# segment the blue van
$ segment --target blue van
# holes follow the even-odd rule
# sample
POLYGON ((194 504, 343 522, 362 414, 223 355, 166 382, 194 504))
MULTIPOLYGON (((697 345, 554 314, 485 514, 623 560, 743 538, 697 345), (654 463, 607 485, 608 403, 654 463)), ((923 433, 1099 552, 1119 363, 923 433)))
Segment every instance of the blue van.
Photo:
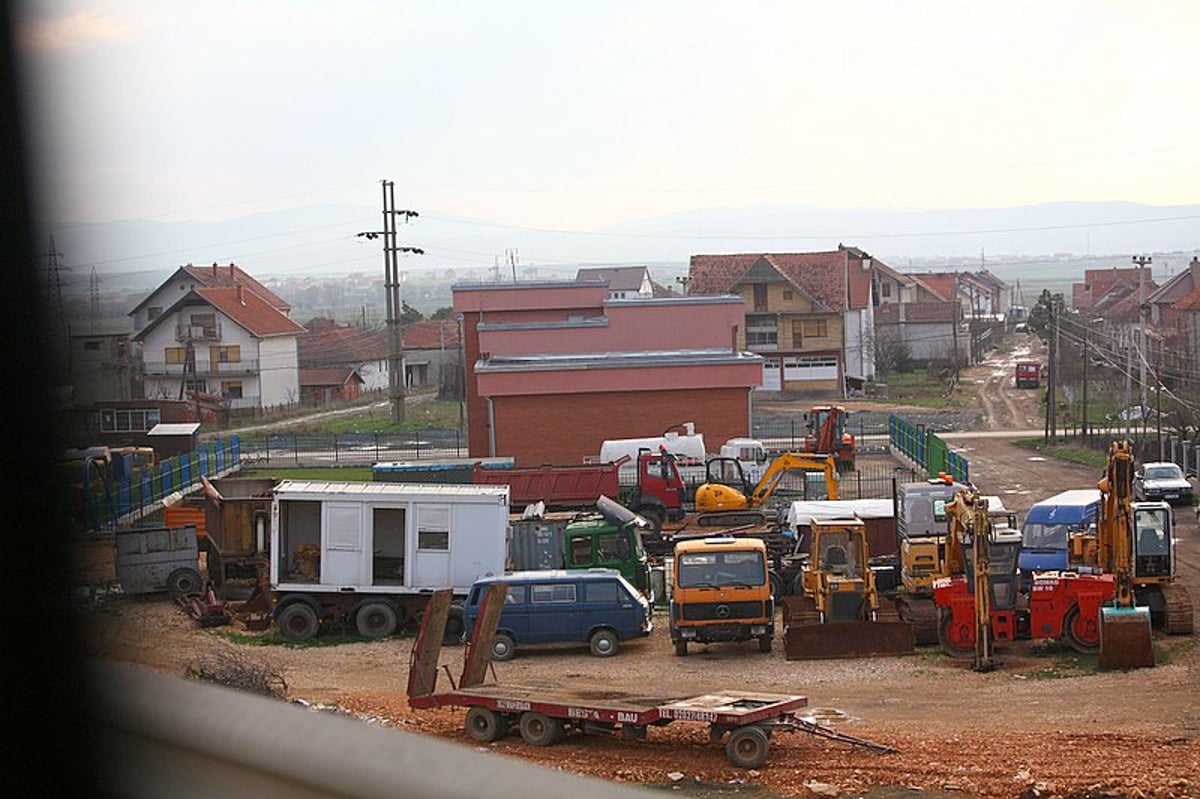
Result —
POLYGON ((644 596, 617 571, 609 569, 590 569, 585 571, 523 571, 478 579, 473 585, 464 606, 464 620, 469 634, 473 631, 485 587, 498 582, 507 583, 507 595, 491 651, 492 659, 502 661, 513 659, 517 646, 570 642, 587 643, 594 656, 608 657, 617 653, 620 641, 647 636, 653 629, 651 605, 644 596))
POLYGON ((1062 492, 1034 504, 1026 514, 1022 529, 1022 547, 1019 559, 1019 566, 1022 588, 1030 585, 1032 572, 1063 570, 1068 570, 1068 532, 1085 530, 1098 519, 1101 497, 1098 489, 1075 489, 1062 492))

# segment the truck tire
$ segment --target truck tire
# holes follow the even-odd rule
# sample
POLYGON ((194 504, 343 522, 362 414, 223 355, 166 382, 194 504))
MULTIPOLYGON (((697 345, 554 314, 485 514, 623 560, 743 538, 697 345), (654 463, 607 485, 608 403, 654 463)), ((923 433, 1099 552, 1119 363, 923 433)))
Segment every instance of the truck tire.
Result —
POLYGON ((610 657, 616 654, 619 649, 619 640, 617 636, 612 630, 602 629, 596 631, 591 637, 589 644, 591 654, 598 657, 610 657))
POLYGON ((531 746, 548 746, 560 742, 565 736, 565 730, 562 720, 549 717, 539 712, 527 711, 520 716, 519 728, 522 739, 531 746))
POLYGON ((494 636, 490 654, 493 661, 508 661, 513 659, 515 655, 515 643, 512 637, 505 633, 498 633, 494 636))
POLYGON ((769 653, 772 648, 773 637, 769 635, 763 635, 758 638, 758 648, 761 653, 769 653))
POLYGON ((725 749, 728 758, 733 765, 741 768, 750 769, 758 768, 766 761, 769 750, 769 739, 767 733, 759 726, 753 724, 734 729, 731 733, 725 749))
POLYGON ((501 715, 490 709, 480 706, 473 706, 466 712, 464 728, 471 740, 482 743, 490 743, 503 738, 507 731, 507 723, 501 715))
POLYGON ((316 611, 306 602, 298 601, 284 607, 276 616, 276 621, 281 637, 290 642, 297 642, 306 640, 315 636, 319 629, 319 621, 316 611))
POLYGON ((390 636, 397 630, 398 618, 396 610, 390 604, 380 601, 366 603, 361 606, 355 615, 356 628, 361 636, 368 639, 378 639, 390 636))
POLYGON ((659 506, 651 504, 644 504, 635 509, 636 513, 644 518, 652 524, 655 533, 660 532, 666 519, 666 510, 659 506))
POLYGON ((688 645, 686 640, 679 640, 675 642, 675 654, 682 657, 688 655, 688 645))
POLYGON ((176 569, 169 574, 166 580, 166 589, 168 594, 172 599, 176 599, 201 592, 202 586, 202 579, 200 575, 195 569, 185 567, 176 569))

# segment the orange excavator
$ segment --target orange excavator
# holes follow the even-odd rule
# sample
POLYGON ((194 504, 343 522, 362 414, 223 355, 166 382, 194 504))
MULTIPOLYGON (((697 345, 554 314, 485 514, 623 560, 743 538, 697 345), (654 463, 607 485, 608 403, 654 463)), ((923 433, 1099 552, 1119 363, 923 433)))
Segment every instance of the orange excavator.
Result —
POLYGON ((839 472, 850 471, 854 469, 856 457, 856 438, 846 430, 847 410, 842 406, 823 405, 812 407, 804 416, 807 432, 804 442, 804 452, 833 456, 839 472))
POLYGON ((780 488, 786 475, 799 473, 803 482, 798 488, 798 493, 808 499, 808 473, 815 473, 823 476, 824 499, 838 500, 838 479, 834 458, 829 455, 811 455, 803 453, 784 453, 773 459, 757 484, 751 488, 740 463, 736 459, 725 457, 709 459, 706 469, 706 482, 695 490, 695 506, 699 526, 732 526, 750 524, 762 524, 768 521, 766 507, 773 494, 780 488))

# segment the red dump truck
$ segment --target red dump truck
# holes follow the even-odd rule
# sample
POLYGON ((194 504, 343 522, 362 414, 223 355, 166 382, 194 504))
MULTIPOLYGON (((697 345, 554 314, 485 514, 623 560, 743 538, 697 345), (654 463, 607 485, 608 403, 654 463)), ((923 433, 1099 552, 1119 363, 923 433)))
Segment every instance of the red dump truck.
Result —
POLYGON ((1040 383, 1041 366, 1038 362, 1025 361, 1015 363, 1015 386, 1018 388, 1040 388, 1040 383))
POLYGON ((483 485, 510 485, 510 503, 514 507, 544 502, 547 510, 556 510, 594 507, 600 495, 617 498, 620 503, 659 526, 665 521, 683 518, 685 486, 673 456, 669 453, 644 450, 639 453, 636 484, 622 487, 619 475, 621 466, 629 460, 628 456, 607 464, 547 465, 532 467, 490 468, 482 464, 475 464, 472 482, 483 485))

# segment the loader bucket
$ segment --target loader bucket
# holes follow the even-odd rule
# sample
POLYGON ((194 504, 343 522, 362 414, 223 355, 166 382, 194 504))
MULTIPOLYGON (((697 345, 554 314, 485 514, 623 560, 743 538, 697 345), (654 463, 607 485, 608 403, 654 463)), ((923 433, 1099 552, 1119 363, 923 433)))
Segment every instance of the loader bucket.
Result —
POLYGON ((798 660, 879 656, 909 654, 915 651, 912 626, 906 622, 852 621, 811 624, 792 624, 786 628, 784 638, 785 660, 798 660))
POLYGON ((1146 667, 1153 667, 1155 663, 1151 640, 1151 620, 1148 608, 1126 608, 1102 607, 1100 614, 1100 646, 1098 664, 1101 669, 1126 669, 1146 667))

